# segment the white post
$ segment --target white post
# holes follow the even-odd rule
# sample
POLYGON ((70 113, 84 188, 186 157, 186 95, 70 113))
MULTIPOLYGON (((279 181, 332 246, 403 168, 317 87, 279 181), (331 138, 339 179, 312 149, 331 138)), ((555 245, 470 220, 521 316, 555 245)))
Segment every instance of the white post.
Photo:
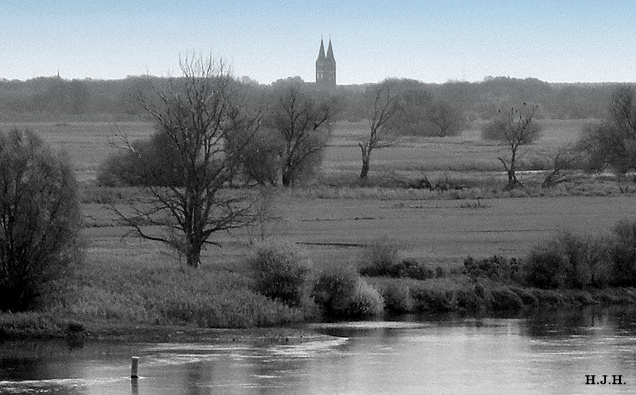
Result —
POLYGON ((138 367, 139 357, 137 356, 133 356, 132 358, 131 375, 131 379, 137 379, 138 377, 138 367))

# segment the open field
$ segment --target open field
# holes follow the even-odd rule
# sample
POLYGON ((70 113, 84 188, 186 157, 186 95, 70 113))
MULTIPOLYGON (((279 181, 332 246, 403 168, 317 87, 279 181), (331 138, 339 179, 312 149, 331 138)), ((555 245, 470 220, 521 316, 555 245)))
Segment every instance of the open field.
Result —
MULTIPOLYGON (((383 235, 405 244, 412 256, 438 262, 447 261, 456 264, 468 255, 482 256, 490 254, 523 255, 529 246, 558 229, 568 228, 577 231, 607 230, 620 218, 636 215, 632 197, 624 196, 605 198, 563 197, 463 200, 438 200, 427 191, 355 190, 350 193, 361 197, 340 199, 348 190, 338 190, 329 200, 319 199, 321 193, 310 191, 283 192, 277 204, 281 220, 271 226, 271 235, 290 238, 311 247, 318 259, 354 259, 359 247, 334 246, 334 242, 361 246, 383 235)), ((375 151, 372 158, 371 177, 412 176, 429 175, 431 179, 443 177, 479 177, 504 181, 497 156, 505 153, 505 148, 480 139, 480 129, 484 122, 476 121, 459 136, 447 138, 401 138, 394 146, 375 151)), ((141 122, 127 122, 117 123, 97 122, 53 123, 0 123, 0 130, 18 127, 35 129, 44 139, 55 147, 65 149, 76 167, 82 185, 87 186, 94 177, 101 162, 115 150, 111 144, 119 133, 133 139, 144 138, 152 134, 153 124, 141 122)), ((360 163, 357 142, 367 131, 367 121, 336 123, 322 169, 326 177, 356 181, 360 163)), ((538 142, 526 148, 523 158, 534 158, 538 164, 549 163, 549 157, 558 147, 576 140, 587 120, 543 120, 543 136, 538 142)), ((108 213, 98 204, 83 204, 89 227, 85 233, 98 256, 110 248, 118 249, 119 239, 126 229, 111 226, 108 213)), ((215 261, 224 256, 229 259, 235 255, 224 249, 210 251, 215 261)), ((226 244, 243 245, 247 239, 224 236, 226 244)), ((117 257, 125 253, 112 250, 110 256, 117 257)), ((93 252, 89 247, 89 258, 93 252)))
MULTIPOLYGON (((386 237, 403 245, 407 255, 432 264, 450 268, 461 265, 466 256, 483 257, 495 254, 518 257, 524 257, 533 245, 562 230, 569 230, 581 234, 607 233, 619 219, 636 220, 636 206, 633 196, 611 196, 607 197, 584 197, 484 199, 478 202, 461 200, 403 201, 312 199, 282 198, 277 205, 281 218, 269 227, 267 236, 287 238, 305 246, 310 252, 314 261, 320 264, 355 262, 364 247, 380 237, 386 237)), ((105 253, 117 260, 138 260, 141 252, 152 262, 173 260, 154 243, 129 240, 122 244, 120 237, 126 233, 126 227, 89 227, 83 234, 89 239, 88 258, 103 260, 105 253), (135 249, 127 259, 126 253, 133 245, 135 249)), ((215 237, 224 247, 210 247, 202 264, 218 265, 222 268, 231 268, 250 251, 250 242, 258 240, 260 236, 254 232, 230 235, 222 234, 215 237)), ((86 212, 96 216, 107 215, 99 205, 83 205, 86 212)))
MULTIPOLYGON (((506 148, 491 142, 482 142, 480 135, 481 121, 475 121, 460 136, 444 138, 423 138, 407 137, 399 139, 394 146, 374 151, 372 158, 371 177, 386 174, 418 177, 424 172, 431 177, 451 176, 456 177, 470 173, 480 173, 501 172, 501 165, 496 157, 506 154, 506 148)), ((153 130, 153 124, 145 122, 61 122, 8 122, 0 124, 0 130, 7 130, 14 127, 34 129, 47 142, 58 148, 66 150, 75 166, 81 181, 93 180, 99 166, 109 155, 117 150, 111 145, 118 142, 118 135, 126 135, 132 140, 149 137, 153 130)), ((326 176, 344 177, 355 180, 360 168, 360 152, 357 142, 367 133, 367 121, 354 122, 339 122, 335 124, 333 135, 325 154, 323 170, 326 176)), ((535 170, 545 168, 550 165, 550 155, 563 145, 576 140, 586 120, 547 120, 542 122, 544 133, 537 143, 524 149, 519 163, 524 168, 535 170)))

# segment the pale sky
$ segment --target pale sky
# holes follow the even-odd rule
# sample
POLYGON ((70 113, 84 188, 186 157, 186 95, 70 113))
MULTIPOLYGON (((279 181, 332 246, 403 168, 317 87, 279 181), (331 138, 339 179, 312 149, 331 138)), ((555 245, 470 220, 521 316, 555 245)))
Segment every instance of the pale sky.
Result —
POLYGON ((428 1, 378 0, 363 1, 203 0, 182 1, 146 0, 0 0, 0 78, 22 80, 59 74, 64 78, 120 79, 130 75, 178 76, 178 59, 193 52, 222 57, 237 77, 245 75, 262 83, 270 83, 281 78, 299 76, 306 81, 313 81, 321 36, 332 39, 339 84, 358 84, 379 81, 387 77, 411 78, 427 82, 444 82, 450 80, 480 81, 487 76, 531 77, 551 82, 636 82, 636 0, 549 0, 545 1, 491 0, 432 0, 428 1))

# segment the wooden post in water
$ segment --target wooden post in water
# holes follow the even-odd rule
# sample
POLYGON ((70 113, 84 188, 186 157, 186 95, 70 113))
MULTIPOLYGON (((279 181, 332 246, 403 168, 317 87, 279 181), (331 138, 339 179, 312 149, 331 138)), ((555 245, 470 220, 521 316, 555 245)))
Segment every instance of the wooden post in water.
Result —
POLYGON ((137 379, 138 377, 138 366, 139 358, 138 356, 134 356, 132 357, 131 374, 131 379, 137 379))

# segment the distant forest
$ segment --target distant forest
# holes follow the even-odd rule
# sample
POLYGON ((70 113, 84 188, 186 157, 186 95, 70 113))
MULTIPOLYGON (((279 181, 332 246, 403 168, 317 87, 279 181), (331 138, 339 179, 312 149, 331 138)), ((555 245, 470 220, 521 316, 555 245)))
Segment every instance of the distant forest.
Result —
MULTIPOLYGON (((146 76, 114 80, 67 80, 56 77, 42 77, 24 81, 0 79, 0 122, 62 120, 129 120, 140 119, 146 114, 137 103, 138 94, 150 94, 156 85, 166 81, 162 78, 146 76)), ((453 81, 441 84, 429 84, 407 79, 395 81, 404 87, 422 89, 438 100, 444 101, 462 112, 468 120, 490 119, 497 110, 525 102, 539 105, 538 118, 575 119, 600 118, 605 116, 611 93, 620 83, 547 83, 534 78, 520 79, 505 77, 488 77, 480 82, 453 81)), ((338 117, 347 120, 358 120, 364 118, 367 110, 362 104, 364 90, 374 84, 338 86, 337 93, 342 107, 338 117)), ((262 87, 265 91, 268 86, 256 84, 253 80, 243 76, 239 81, 254 87, 262 87)))

